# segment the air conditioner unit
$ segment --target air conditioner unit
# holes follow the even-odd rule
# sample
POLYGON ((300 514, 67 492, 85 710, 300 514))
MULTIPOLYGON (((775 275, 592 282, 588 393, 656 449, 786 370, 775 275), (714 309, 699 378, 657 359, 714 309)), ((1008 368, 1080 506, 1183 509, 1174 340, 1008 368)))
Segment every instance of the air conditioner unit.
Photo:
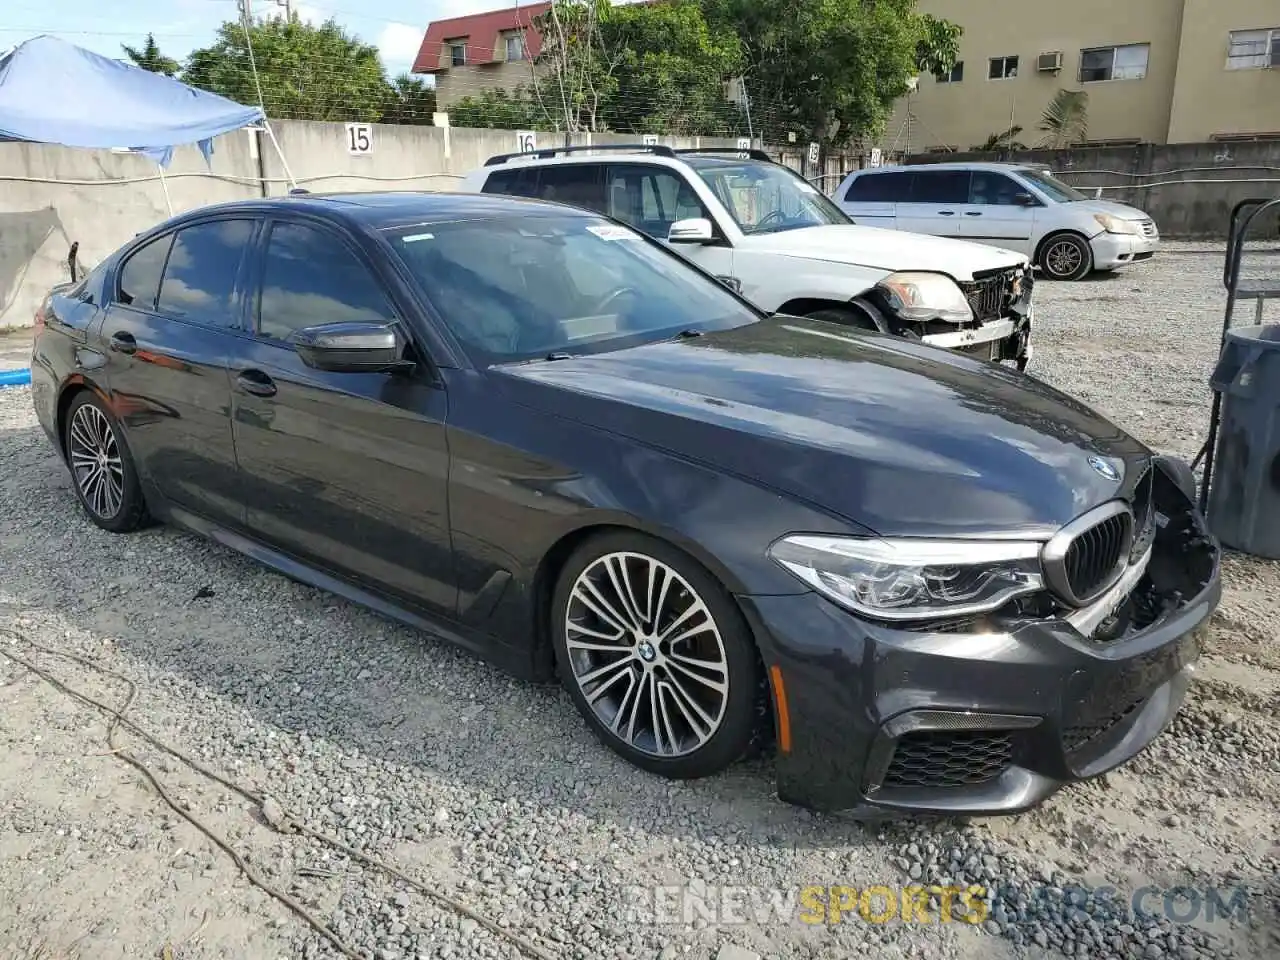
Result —
POLYGON ((1038 72, 1051 72, 1056 73, 1062 70, 1063 53, 1060 51, 1052 51, 1039 54, 1037 62, 1037 68, 1038 72))

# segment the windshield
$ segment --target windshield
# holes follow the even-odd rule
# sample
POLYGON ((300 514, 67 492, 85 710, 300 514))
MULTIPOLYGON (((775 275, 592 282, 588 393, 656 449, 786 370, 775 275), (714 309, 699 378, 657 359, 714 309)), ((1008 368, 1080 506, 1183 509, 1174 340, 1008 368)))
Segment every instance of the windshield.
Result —
POLYGON ((527 215, 434 223, 388 231, 388 240, 445 322, 477 362, 487 364, 529 360, 565 354, 594 353, 672 337, 686 331, 704 331, 734 327, 757 321, 760 317, 718 283, 630 229, 602 218, 566 215, 532 216, 527 215))
POLYGON ((816 188, 793 171, 782 165, 747 161, 737 164, 694 165, 694 169, 728 210, 745 234, 760 234, 816 226, 837 224, 844 225, 853 221, 816 188))
POLYGON ((1018 171, 1021 177, 1034 185, 1056 202, 1064 203, 1080 201, 1089 199, 1086 195, 1046 173, 1025 168, 1018 171))

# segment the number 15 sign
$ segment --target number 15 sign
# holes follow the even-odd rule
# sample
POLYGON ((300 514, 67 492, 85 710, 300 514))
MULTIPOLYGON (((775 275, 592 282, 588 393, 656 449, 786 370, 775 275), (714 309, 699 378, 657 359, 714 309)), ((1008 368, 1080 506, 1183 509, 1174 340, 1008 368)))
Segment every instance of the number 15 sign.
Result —
POLYGON ((372 153, 373 147, 373 128, 371 123, 346 123, 347 152, 352 155, 367 155, 372 153))

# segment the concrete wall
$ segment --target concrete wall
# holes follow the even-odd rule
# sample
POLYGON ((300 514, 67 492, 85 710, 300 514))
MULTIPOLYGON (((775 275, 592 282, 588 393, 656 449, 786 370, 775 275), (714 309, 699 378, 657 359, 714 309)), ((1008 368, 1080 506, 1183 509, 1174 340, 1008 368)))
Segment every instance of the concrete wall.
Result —
MULTIPOLYGON (((1064 151, 1030 151, 998 154, 954 153, 910 156, 911 163, 965 160, 993 160, 1047 164, 1066 182, 1092 195, 1101 186, 1103 197, 1135 205, 1152 215, 1165 238, 1225 238, 1232 205, 1245 198, 1280 198, 1280 140, 1267 142, 1207 143, 1155 146, 1080 148, 1064 151)), ((1277 226, 1259 222, 1256 228, 1274 239, 1277 226)))

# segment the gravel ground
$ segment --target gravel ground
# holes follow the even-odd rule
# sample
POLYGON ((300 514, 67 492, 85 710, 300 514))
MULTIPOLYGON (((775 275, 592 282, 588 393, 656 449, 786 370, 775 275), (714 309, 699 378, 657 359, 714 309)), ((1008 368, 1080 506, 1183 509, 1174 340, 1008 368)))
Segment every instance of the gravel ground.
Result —
MULTIPOLYGON (((519 684, 463 654, 192 537, 163 528, 124 538, 100 532, 79 515, 64 471, 34 421, 26 388, 0 390, 0 648, 80 691, 119 708, 134 688, 128 719, 265 801, 260 804, 207 777, 124 728, 108 742, 108 717, 0 655, 0 955, 7 957, 338 957, 329 939, 246 879, 229 855, 164 802, 130 757, 147 766, 168 795, 359 956, 385 959, 531 956, 439 895, 523 936, 544 957, 730 960, 810 958, 1203 957, 1275 958, 1280 952, 1277 797, 1280 793, 1280 565, 1234 556, 1189 705, 1172 728, 1127 768, 1061 793, 1035 812, 1014 818, 861 825, 843 816, 814 816, 776 801, 767 758, 706 782, 671 784, 636 771, 597 744, 557 688, 519 684), (918 884, 982 885, 992 898, 986 923, 869 923, 852 913, 836 925, 770 920, 754 897, 806 887, 918 884), (681 885, 713 904, 724 887, 746 888, 745 924, 726 914, 655 917, 634 899, 635 886, 681 885), (1248 916, 1210 917, 1208 891, 1246 905, 1248 916), (1143 903, 1153 916, 1128 910, 1133 892, 1158 887, 1143 903), (29 640, 112 671, 38 651, 29 640), (395 866, 395 877, 356 854, 395 866), (1165 910, 1163 891, 1185 888, 1165 910)), ((1194 456, 1206 428, 1209 372, 1221 323, 1220 251, 1172 243, 1157 261, 1129 273, 1076 284, 1039 285, 1035 374, 1081 397, 1159 449, 1194 456)), ((1280 250, 1255 258, 1280 275, 1280 250)))

